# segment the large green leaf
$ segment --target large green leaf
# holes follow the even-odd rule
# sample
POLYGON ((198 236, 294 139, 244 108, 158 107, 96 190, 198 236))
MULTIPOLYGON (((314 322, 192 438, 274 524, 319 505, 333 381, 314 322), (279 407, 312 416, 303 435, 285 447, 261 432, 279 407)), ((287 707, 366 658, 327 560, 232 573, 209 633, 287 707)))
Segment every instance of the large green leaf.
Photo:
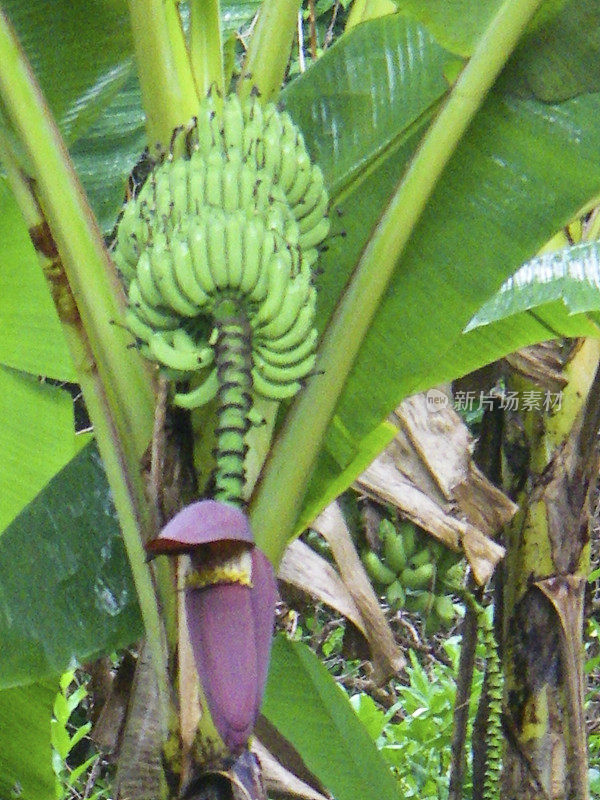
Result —
POLYGON ((552 325, 561 335, 569 335, 561 332, 561 317, 557 308, 559 301, 567 315, 583 314, 600 329, 600 247, 598 242, 585 242, 554 252, 545 253, 526 263, 502 285, 497 294, 481 307, 467 325, 465 332, 535 309, 538 319, 540 307, 553 304, 552 325))
POLYGON ((14 799, 27 800, 55 800, 55 784, 51 761, 50 726, 53 705, 57 690, 58 681, 37 684, 0 691, 0 797, 4 800, 14 799))
POLYGON ((248 25, 260 7, 261 0, 221 0, 222 24, 222 30, 224 38, 237 32, 245 26, 248 25))
POLYGON ((291 641, 279 634, 274 640, 271 662, 262 712, 294 746, 310 770, 316 774, 337 800, 365 800, 372 797, 381 800, 399 800, 398 788, 389 768, 377 750, 366 729, 358 719, 346 696, 311 650, 303 644, 291 641))
MULTIPOLYGON (((349 438, 358 440, 375 427, 404 396, 464 373, 459 350, 448 357, 449 348, 460 348, 462 332, 473 314, 520 264, 532 257, 551 236, 575 215, 580 208, 600 193, 600 131, 595 123, 600 109, 600 95, 584 95, 557 106, 493 94, 486 102, 446 170, 406 250, 364 344, 336 411, 349 438)), ((367 214, 374 223, 380 207, 369 204, 369 191, 363 184, 345 205, 344 224, 348 232, 343 247, 362 249, 361 237, 367 214)), ((369 180, 371 186, 383 195, 403 167, 392 159, 369 180)), ((340 246, 332 247, 323 260, 324 281, 335 268, 340 271, 340 246)), ((491 360, 483 347, 479 354, 481 365, 491 360)), ((321 300, 325 304, 330 297, 326 285, 321 300)))
POLYGON ((348 187, 364 178, 365 171, 375 163, 390 160, 393 153, 418 129, 422 129, 447 93, 463 62, 438 44, 430 33, 417 22, 395 14, 359 26, 333 46, 309 71, 289 85, 282 93, 281 98, 297 123, 303 130, 312 156, 322 168, 331 196, 337 198, 348 187))
POLYGON ((103 231, 107 233, 113 229, 120 209, 123 203, 128 176, 143 152, 146 144, 145 119, 141 104, 139 85, 136 76, 132 73, 126 83, 82 137, 75 142, 71 149, 71 155, 93 210, 103 231))
POLYGON ((43 0, 3 0, 3 6, 15 28, 24 50, 32 65, 45 96, 65 138, 71 142, 83 132, 124 83, 132 68, 131 54, 132 46, 126 0, 87 0, 83 2, 68 0, 53 0, 52 4, 43 0))
POLYGON ((503 0, 428 0, 427 4, 419 0, 396 0, 397 9, 401 13, 413 17, 423 23, 445 47, 466 57, 471 55, 478 40, 500 6, 503 0))
MULTIPOLYGON (((534 96, 546 102, 557 102, 583 93, 600 90, 600 6, 587 0, 545 0, 531 24, 530 29, 511 59, 499 83, 508 91, 516 92, 523 96, 534 96)), ((469 56, 493 15, 501 4, 501 0, 428 0, 427 4, 419 0, 397 0, 398 11, 420 21, 428 27, 443 46, 464 56, 469 56)))
MULTIPOLYGON (((319 482, 313 481, 307 502, 316 509, 332 496, 326 489, 336 473, 324 465, 332 456, 343 469, 356 457, 357 443, 372 430, 403 397, 486 363, 513 348, 552 336, 545 327, 537 324, 535 337, 530 330, 490 342, 487 332, 464 343, 460 335, 472 314, 524 260, 532 256, 546 240, 600 192, 600 139, 595 121, 600 110, 600 96, 588 94, 556 106, 494 94, 487 101, 447 169, 407 249, 349 379, 327 439, 330 456, 324 455, 318 467, 319 482)), ((409 143, 382 164, 343 201, 344 215, 336 227, 345 227, 347 237, 333 241, 323 259, 319 301, 325 317, 335 306, 336 299, 395 185, 404 171, 409 143)), ((334 138, 338 123, 332 111, 328 135, 334 138)), ((301 103, 302 91, 297 87, 294 100, 301 103)), ((589 323, 584 322, 579 333, 589 333, 589 323)))
MULTIPOLYGON (((103 468, 94 445, 90 444, 60 472, 4 532, 0 538, 0 687, 12 687, 62 672, 73 659, 84 660, 106 651, 130 644, 143 634, 135 594, 103 468)), ((46 418, 52 420, 52 414, 46 411, 46 418)))
POLYGON ((2 250, 2 265, 0 269, 0 328, 2 332, 0 339, 0 364, 35 374, 62 380, 74 380, 74 371, 57 315, 38 261, 21 215, 4 180, 0 178, 0 246, 2 250))
POLYGON ((77 452, 77 444, 75 438, 72 400, 69 394, 53 386, 41 383, 35 378, 0 366, 0 464, 0 532, 30 502, 45 485, 77 452))
POLYGON ((543 23, 524 40, 509 63, 501 82, 508 90, 515 91, 524 96, 533 96, 545 102, 557 102, 585 92, 596 92, 600 90, 600 5, 584 0, 551 0, 546 5, 554 6, 543 23))

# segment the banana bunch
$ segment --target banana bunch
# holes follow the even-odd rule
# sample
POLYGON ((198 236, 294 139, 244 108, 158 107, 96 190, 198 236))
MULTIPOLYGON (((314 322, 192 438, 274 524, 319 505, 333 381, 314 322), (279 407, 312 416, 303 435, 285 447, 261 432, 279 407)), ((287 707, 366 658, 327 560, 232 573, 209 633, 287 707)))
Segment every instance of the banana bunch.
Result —
POLYGON ((262 107, 255 96, 242 103, 235 94, 223 98, 212 92, 203 102, 196 120, 185 136, 187 157, 175 159, 170 155, 155 168, 136 197, 125 205, 120 219, 113 258, 127 290, 129 305, 125 321, 145 356, 160 364, 168 376, 178 381, 199 373, 202 379, 192 390, 174 395, 175 404, 194 409, 216 396, 222 383, 215 358, 222 325, 235 320, 248 362, 241 367, 250 375, 249 391, 277 401, 294 395, 314 367, 317 334, 313 326, 316 298, 311 269, 318 257, 318 248, 329 231, 328 198, 321 170, 311 163, 302 135, 287 113, 279 111, 273 104, 262 107))
POLYGON ((452 591, 461 585, 463 577, 463 567, 460 561, 460 556, 425 534, 409 521, 402 522, 397 528, 387 519, 382 519, 378 532, 381 543, 380 554, 369 548, 362 552, 362 560, 366 570, 378 590, 382 593, 393 610, 404 608, 425 618, 425 632, 430 635, 443 627, 449 629, 457 616, 452 601, 452 591))

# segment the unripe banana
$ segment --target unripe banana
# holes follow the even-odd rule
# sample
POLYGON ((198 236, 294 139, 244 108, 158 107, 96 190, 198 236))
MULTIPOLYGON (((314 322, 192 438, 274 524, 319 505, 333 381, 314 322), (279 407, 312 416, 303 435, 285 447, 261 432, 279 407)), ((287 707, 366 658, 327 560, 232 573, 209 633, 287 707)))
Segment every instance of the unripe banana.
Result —
MULTIPOLYGON (((315 207, 321 203, 325 194, 323 178, 322 172, 316 165, 312 165, 311 170, 310 181, 305 192, 300 198, 298 202, 294 204, 293 209, 294 215, 299 221, 311 214, 315 207)), ((321 214, 323 217, 324 209, 321 214)))
POLYGON ((297 279, 294 283, 288 283, 282 310, 268 323, 256 329, 256 333, 262 337, 268 339, 279 338, 289 331, 296 320, 302 308, 309 302, 315 303, 314 290, 308 282, 304 282, 297 279))
POLYGON ((253 356, 255 371, 258 371, 263 378, 273 383, 282 384, 287 384, 295 382, 305 377, 313 369, 316 357, 316 354, 312 353, 301 361, 294 364, 287 364, 284 366, 279 366, 271 363, 256 350, 253 356))
POLYGON ((211 122, 211 115, 214 114, 214 108, 207 103, 198 115, 194 129, 195 150, 204 156, 212 152, 216 145, 213 129, 211 122))
POLYGON ((191 352, 178 349, 169 344, 166 332, 155 332, 149 342, 149 349, 151 354, 159 363, 163 363, 173 369, 184 372, 195 371, 205 366, 212 361, 212 350, 205 348, 201 351, 191 352))
POLYGON ((283 143, 282 147, 279 179, 279 183, 286 194, 290 190, 295 179, 298 168, 296 157, 297 150, 294 144, 283 143))
POLYGON ((429 548, 425 547, 411 556, 409 560, 410 566, 414 568, 419 567, 425 564, 432 562, 432 557, 429 548))
POLYGON ((436 599, 434 594, 428 591, 419 591, 407 594, 405 605, 406 609, 412 613, 418 613, 424 616, 428 615, 431 611, 434 605, 436 599))
POLYGON ((257 121, 246 124, 243 134, 243 160, 254 161, 256 160, 258 143, 262 137, 262 125, 257 121))
POLYGON ((307 235, 326 217, 329 201, 327 194, 321 189, 321 195, 319 200, 309 213, 301 217, 297 217, 299 229, 301 235, 307 235))
POLYGON ((260 169, 264 170, 273 176, 275 184, 279 182, 280 163, 279 150, 279 138, 270 132, 266 132, 261 139, 257 146, 256 159, 260 169))
POLYGON ((313 329, 309 334, 297 347, 281 352, 274 351, 268 344, 259 344, 255 347, 259 353, 273 364, 283 366, 287 364, 294 364, 304 359, 309 353, 313 352, 318 336, 317 331, 313 329))
POLYGON ((216 151, 213 151, 207 160, 206 178, 205 187, 205 200, 207 205, 216 208, 223 208, 223 194, 222 165, 216 151))
POLYGON ((198 157, 194 163, 194 167, 190 172, 188 183, 188 195, 187 210, 189 215, 200 216, 203 208, 206 203, 206 164, 204 158, 198 157))
POLYGON ((376 553, 370 550, 365 550, 361 557, 364 566, 370 578, 377 583, 385 585, 390 585, 395 581, 396 577, 395 573, 383 563, 376 553))
POLYGON ((203 292, 208 296, 212 296, 216 289, 214 281, 209 268, 209 258, 207 246, 207 231, 206 220, 194 222, 188 231, 187 238, 191 256, 195 277, 203 292))
POLYGON ((286 193, 290 208, 296 206, 301 198, 306 192, 309 186, 312 176, 312 166, 307 154, 306 157, 297 157, 298 166, 295 174, 293 184, 286 193))
POLYGON ((204 290, 196 277, 192 256, 187 239, 176 237, 170 243, 171 251, 173 258, 173 265, 174 273, 177 285, 185 296, 195 307, 197 314, 209 301, 209 296, 204 290))
POLYGON ((442 577, 443 582, 449 586, 454 588, 458 588, 462 585, 464 578, 464 568, 463 564, 459 562, 448 569, 442 577))
POLYGON ((329 219, 323 219, 316 225, 305 233, 301 233, 298 241, 300 246, 304 251, 314 247, 322 242, 326 237, 329 232, 329 219))
POLYGON ((138 315, 142 322, 154 329, 168 329, 173 327, 177 322, 177 318, 166 312, 159 311, 157 307, 151 306, 145 302, 141 294, 137 280, 134 280, 130 287, 129 292, 130 312, 138 315))
POLYGON ((394 570, 396 574, 400 574, 406 565, 407 561, 403 540, 401 536, 395 530, 387 531, 383 543, 383 552, 386 563, 394 570))
POLYGON ((198 308, 183 295, 176 281, 172 253, 169 244, 163 239, 157 239, 153 246, 148 252, 150 257, 150 267, 154 282, 159 289, 165 301, 164 305, 172 309, 183 317, 195 317, 198 313, 198 308))
MULTIPOLYGON (((141 349, 170 372, 202 371, 207 362, 207 348, 215 347, 221 366, 196 388, 177 394, 174 402, 189 407, 206 402, 217 392, 223 407, 236 408, 236 402, 222 397, 219 381, 230 387, 232 370, 239 387, 242 419, 251 413, 251 392, 278 400, 292 396, 314 369, 317 335, 313 326, 316 299, 310 268, 316 255, 315 247, 328 232, 327 199, 321 171, 311 164, 302 136, 288 115, 269 105, 263 110, 255 96, 241 102, 237 97, 223 98, 212 92, 201 105, 195 127, 183 134, 189 157, 176 159, 171 155, 155 168, 136 197, 124 208, 117 236, 115 261, 129 290, 127 319, 141 349), (233 359, 227 360, 226 349, 230 349, 233 359)), ((241 432, 227 461, 236 476, 243 471, 241 432)), ((229 432, 223 431, 219 442, 230 441, 229 432)), ((243 431, 244 423, 236 423, 235 430, 243 431)))
POLYGON ((252 374, 254 390, 260 395, 266 398, 276 400, 283 400, 294 396, 301 387, 300 382, 287 383, 283 384, 275 382, 269 381, 256 370, 252 374))
POLYGON ((231 161, 224 164, 222 168, 222 207, 224 211, 230 213, 235 211, 241 207, 240 188, 241 183, 240 166, 236 161, 231 161))
POLYGON ((150 306, 158 306, 162 304, 162 295, 155 282, 151 268, 149 253, 146 249, 140 256, 138 263, 136 280, 143 299, 150 306))
POLYGON ((205 380, 197 387, 188 392, 175 394, 173 400, 174 404, 182 408, 194 409, 209 402, 217 395, 219 384, 217 370, 213 369, 205 380))
POLYGON ((456 617, 456 613, 451 598, 445 595, 441 595, 436 597, 434 604, 434 609, 441 621, 446 626, 450 626, 454 621, 456 617))
POLYGON ((144 240, 143 231, 144 222, 140 218, 136 209, 132 206, 126 205, 121 216, 117 238, 117 248, 115 255, 119 259, 117 265, 129 283, 135 275, 135 266, 141 254, 141 248, 139 242, 144 240))
POLYGON ((398 525, 398 532, 403 538, 404 547, 407 558, 410 558, 416 550, 417 532, 415 525, 409 521, 404 521, 398 525))
MULTIPOLYGON (((254 300, 254 291, 259 278, 263 271, 263 266, 262 262, 264 250, 264 240, 265 232, 264 227, 258 219, 248 219, 244 227, 243 234, 244 262, 244 267, 240 283, 240 290, 254 300)), ((272 252, 268 256, 269 259, 272 252)))
POLYGON ((224 99, 223 110, 224 138, 226 149, 235 152, 241 152, 243 144, 244 120, 240 100, 236 94, 230 94, 224 99))
MULTIPOLYGON (((258 278, 252 292, 249 296, 251 300, 261 304, 264 301, 268 294, 271 277, 271 263, 277 256, 278 250, 273 231, 264 228, 261 255, 261 261, 262 267, 259 273, 258 278)), ((258 324, 254 316, 251 321, 254 327, 258 324)))
POLYGON ((226 233, 224 216, 220 213, 215 213, 208 222, 207 227, 207 248, 209 269, 213 279, 216 291, 223 291, 228 285, 228 279, 226 257, 225 253, 226 245, 226 233))
POLYGON ((394 580, 388 587, 385 594, 387 602, 392 610, 396 611, 404 607, 406 600, 406 595, 403 587, 399 580, 394 580))
MULTIPOLYGON (((178 350, 185 352, 189 352, 198 353, 198 348, 197 344, 190 334, 183 329, 179 328, 170 332, 170 340, 173 347, 178 350)), ((208 360, 202 363, 209 363, 212 359, 212 352, 211 348, 205 347, 202 351, 204 354, 203 358, 207 358, 208 360)))
POLYGON ((188 196, 189 192, 188 181, 189 170, 184 160, 176 160, 169 164, 169 169, 161 174, 161 178, 165 185, 164 191, 169 197, 167 214, 171 216, 175 224, 181 220, 182 216, 186 214, 188 207, 188 196))
POLYGON ((411 589, 423 589, 430 585, 433 579, 435 572, 434 564, 428 563, 416 568, 405 567, 400 576, 400 580, 405 587, 411 589))
POLYGON ((243 224, 240 214, 226 216, 225 224, 226 258, 227 267, 228 285, 231 289, 237 289, 241 286, 244 267, 243 240, 243 224))
POLYGON ((252 125, 256 125, 260 131, 265 127, 264 113, 268 114, 272 112, 272 108, 271 104, 267 105, 264 109, 261 103, 257 102, 251 102, 251 103, 243 105, 242 110, 244 121, 245 129, 252 125))
POLYGON ((263 126, 266 134, 270 135, 276 142, 280 141, 283 135, 284 129, 283 113, 276 113, 274 106, 269 106, 265 111, 263 118, 263 126))
POLYGON ((305 149, 305 144, 301 134, 296 126, 293 122, 288 112, 283 112, 279 114, 282 127, 281 144, 282 149, 287 146, 293 147, 294 149, 299 150, 305 149))
POLYGON ((257 328, 273 319, 281 309, 283 304, 289 280, 290 266, 290 260, 288 255, 287 259, 282 252, 272 258, 269 265, 269 281, 268 292, 264 301, 259 308, 251 323, 253 328, 257 328))
POLYGON ((125 315, 125 324, 138 341, 138 345, 149 340, 154 333, 155 329, 141 320, 138 314, 128 310, 125 315))
POLYGON ((276 352, 283 352, 291 350, 299 345, 309 333, 312 328, 312 321, 314 318, 314 310, 307 304, 300 312, 294 324, 287 333, 277 339, 272 340, 269 347, 276 352))
POLYGON ((267 181, 262 180, 257 184, 257 176, 255 171, 242 164, 239 173, 239 208, 245 210, 254 207, 258 210, 264 210, 268 202, 268 188, 267 181), (260 186, 265 186, 262 190, 260 186))

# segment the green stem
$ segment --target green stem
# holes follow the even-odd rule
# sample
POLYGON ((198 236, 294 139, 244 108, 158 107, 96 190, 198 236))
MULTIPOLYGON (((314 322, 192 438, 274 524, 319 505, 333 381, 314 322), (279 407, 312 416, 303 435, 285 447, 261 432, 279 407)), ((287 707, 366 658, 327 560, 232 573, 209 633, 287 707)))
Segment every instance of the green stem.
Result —
POLYGON ((267 102, 279 93, 286 71, 297 22, 297 16, 302 0, 263 0, 257 21, 243 67, 237 91, 241 98, 247 98, 255 87, 260 91, 263 102, 267 102))
POLYGON ((225 91, 222 40, 219 0, 191 0, 190 37, 190 53, 192 68, 199 96, 206 96, 211 86, 215 86, 223 95, 225 91))
POLYGON ((147 132, 150 145, 160 144, 164 147, 169 144, 173 130, 178 126, 187 124, 198 111, 198 99, 189 56, 175 0, 128 0, 143 105, 147 116, 147 132))
POLYGON ((217 321, 218 337, 215 350, 215 358, 219 383, 216 437, 216 464, 214 498, 241 507, 243 503, 243 493, 245 478, 245 470, 244 463, 247 450, 244 439, 250 425, 248 416, 252 400, 250 393, 252 384, 251 371, 251 333, 248 321, 237 316, 217 321))
POLYGON ((482 631, 482 638, 485 650, 488 700, 488 715, 486 735, 486 762, 483 791, 484 800, 499 800, 499 788, 502 765, 502 754, 503 740, 501 719, 502 715, 503 680, 498 648, 493 629, 493 625, 488 619, 485 611, 481 608, 479 618, 482 631))
POLYGON ((410 236, 426 205, 444 168, 542 0, 505 0, 484 34, 444 106, 428 131, 365 250, 324 334, 316 367, 320 380, 309 381, 291 409, 283 429, 275 444, 255 493, 251 516, 257 542, 274 562, 278 563, 298 517, 306 487, 325 433, 350 370, 410 236))
MULTIPOLYGON (((119 517, 146 628, 155 655, 157 668, 166 670, 166 655, 152 580, 141 544, 140 530, 147 529, 146 509, 139 474, 139 460, 150 438, 154 399, 148 372, 137 354, 128 348, 129 337, 114 321, 122 318, 123 302, 119 283, 105 250, 102 238, 69 159, 65 146, 45 104, 38 86, 4 13, 0 11, 0 97, 11 124, 19 139, 27 160, 28 173, 13 160, 9 147, 2 148, 9 178, 15 187, 15 196, 29 225, 47 222, 53 235, 79 316, 78 322, 62 323, 89 411, 119 517)), ((162 711, 166 715, 166 699, 163 695, 162 711)))

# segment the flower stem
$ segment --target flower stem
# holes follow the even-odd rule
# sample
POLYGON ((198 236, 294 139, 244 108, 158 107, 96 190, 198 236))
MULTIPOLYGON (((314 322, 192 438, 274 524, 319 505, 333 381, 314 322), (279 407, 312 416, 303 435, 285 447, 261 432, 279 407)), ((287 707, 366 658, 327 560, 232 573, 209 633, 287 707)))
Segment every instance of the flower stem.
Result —
POLYGON ((217 436, 214 498, 240 507, 244 505, 243 496, 245 473, 244 462, 247 450, 244 437, 250 427, 249 412, 252 401, 250 393, 252 384, 251 371, 251 332, 247 320, 236 315, 217 322, 218 337, 215 350, 215 358, 219 383, 216 436, 217 436))
POLYGON ((201 97, 206 95, 213 85, 223 94, 225 93, 222 39, 220 19, 220 5, 219 0, 191 0, 190 7, 190 55, 193 72, 198 93, 201 97))

